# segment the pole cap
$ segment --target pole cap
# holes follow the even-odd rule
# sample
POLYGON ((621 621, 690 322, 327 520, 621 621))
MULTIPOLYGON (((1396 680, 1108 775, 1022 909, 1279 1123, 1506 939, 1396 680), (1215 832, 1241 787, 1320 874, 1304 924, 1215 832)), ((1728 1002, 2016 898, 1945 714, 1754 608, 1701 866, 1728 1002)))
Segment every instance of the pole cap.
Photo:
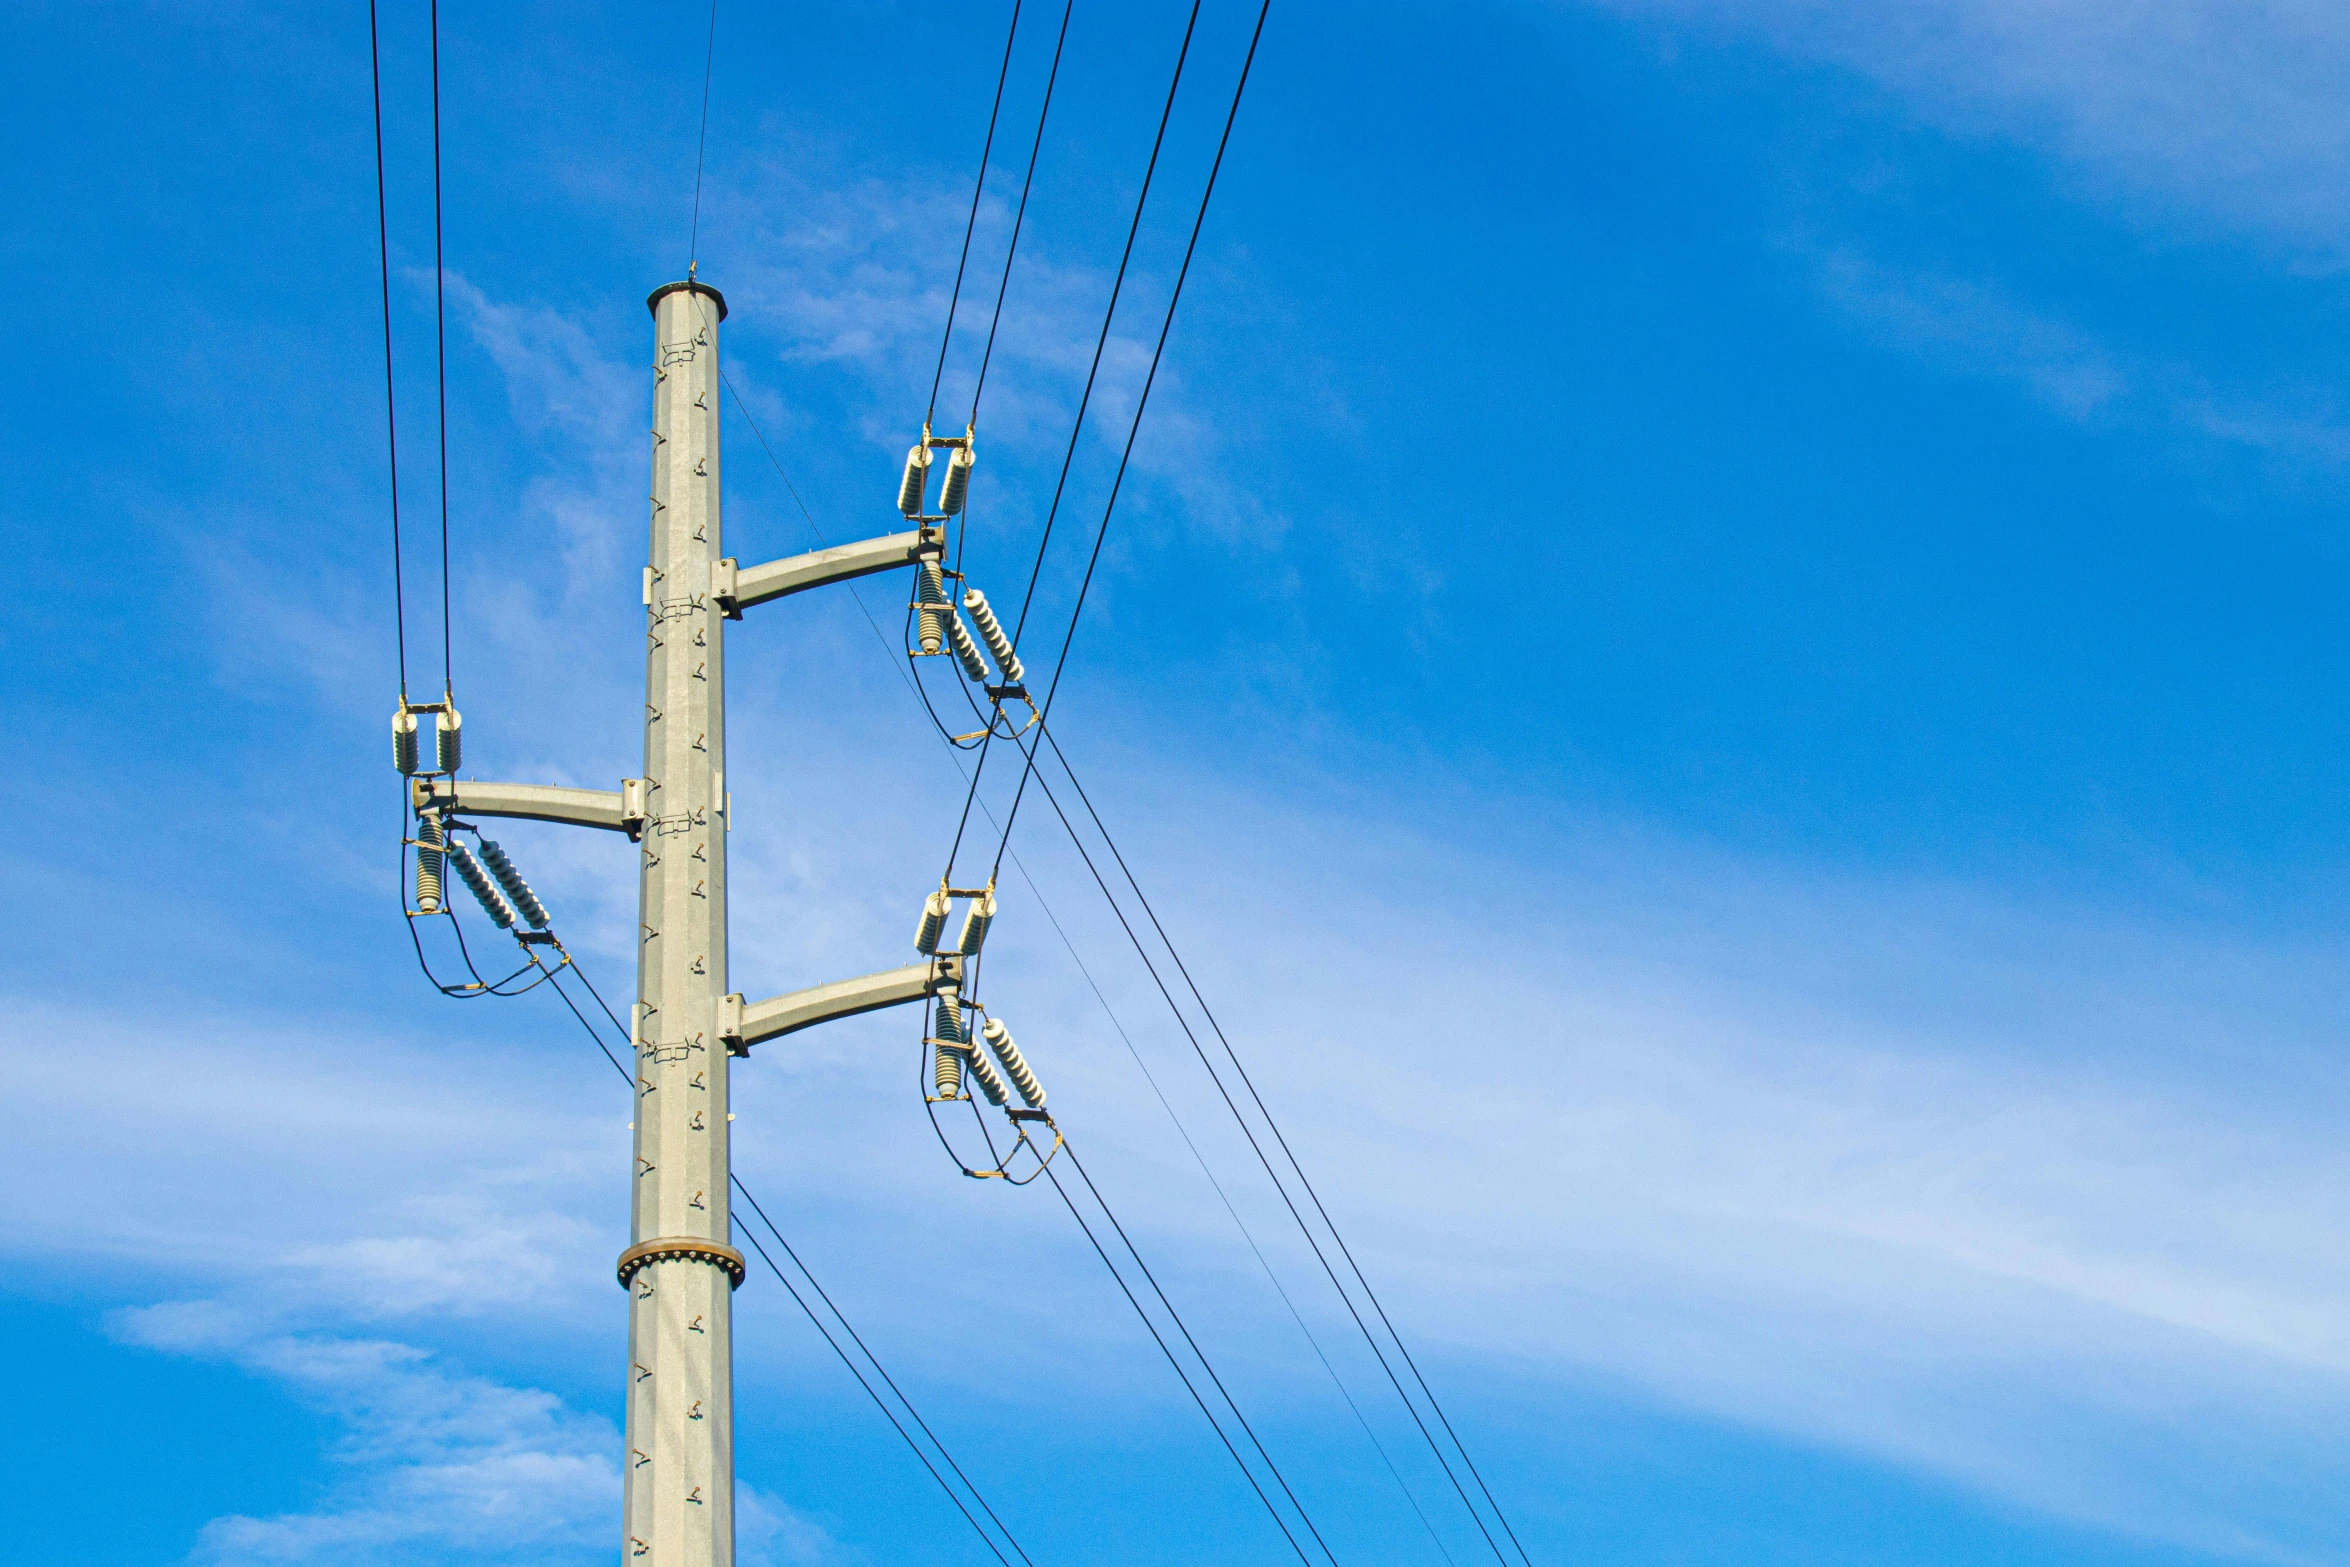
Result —
POLYGON ((723 321, 727 313, 727 306, 722 294, 714 287, 692 280, 680 280, 663 285, 652 292, 647 299, 648 309, 657 313, 659 301, 673 292, 690 291, 707 297, 717 303, 719 320, 723 321))

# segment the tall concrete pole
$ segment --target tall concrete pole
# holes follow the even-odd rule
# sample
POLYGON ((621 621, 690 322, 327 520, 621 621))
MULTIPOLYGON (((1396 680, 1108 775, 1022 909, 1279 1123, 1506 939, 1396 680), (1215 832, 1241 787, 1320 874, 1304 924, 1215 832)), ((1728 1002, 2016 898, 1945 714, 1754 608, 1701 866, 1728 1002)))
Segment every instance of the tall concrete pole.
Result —
POLYGON ((648 299, 655 323, 649 568, 645 580, 647 646, 638 987, 634 1019, 636 1074, 631 1244, 618 1265, 630 1298, 623 1562, 647 1567, 730 1567, 734 1560, 731 1290, 743 1277, 743 1260, 730 1243, 728 1051, 718 1031, 718 1000, 728 993, 722 617, 710 580, 721 551, 718 328, 727 308, 718 291, 691 281, 666 284, 648 299))

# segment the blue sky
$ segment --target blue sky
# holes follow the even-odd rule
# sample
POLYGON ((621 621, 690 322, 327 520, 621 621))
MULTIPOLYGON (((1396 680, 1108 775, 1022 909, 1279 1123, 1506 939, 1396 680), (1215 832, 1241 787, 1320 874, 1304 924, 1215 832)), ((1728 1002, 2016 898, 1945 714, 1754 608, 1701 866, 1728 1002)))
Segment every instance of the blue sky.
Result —
MULTIPOLYGON (((1055 726, 1539 1563, 2336 1563, 2350 1560, 2342 1055, 2350 20, 2328 6, 1922 0, 1901 8, 1796 0, 1276 7, 1082 629, 1055 726)), ((365 15, 356 7, 22 5, 7 8, 0 71, 13 112, 0 240, 20 301, 1 421, 17 587, 0 614, 22 824, 8 876, 1 1305, 30 1382, 9 1427, 24 1554, 123 1563, 550 1563, 602 1560, 616 1536, 627 1102, 551 1000, 443 1002, 416 975, 393 878, 398 805, 365 15)), ((634 771, 649 289, 686 262, 705 8, 451 5, 442 23, 456 690, 482 776, 599 785, 634 771)), ((965 1182, 940 1158, 909 1089, 903 1019, 765 1045, 737 1074, 739 1167, 1041 1564, 1283 1559, 1254 1505, 1047 1190, 965 1182)), ((1000 45, 1004 8, 721 4, 699 256, 728 297, 727 364, 825 537, 891 526, 896 467, 922 403, 1000 45)), ((1146 1061, 1461 1562, 1476 1559, 1055 823, 1024 812, 991 978, 1063 1122, 1348 1562, 1439 1562, 1147 1084, 1146 1061)), ((959 780, 843 590, 753 611, 733 632, 734 973, 754 995, 898 962, 961 801, 959 780)), ((1078 7, 983 420, 971 571, 997 597, 1017 593, 1099 318, 1180 26, 1178 7, 1078 7)), ((754 1277, 737 1299, 745 1563, 981 1560, 974 1541, 780 1291, 754 1277)), ((1081 568, 1253 7, 1206 7, 1039 614, 1058 625, 1081 568)), ((435 499, 424 8, 385 11, 396 330, 409 517, 435 499)), ((625 855, 550 827, 501 834, 606 993, 626 986, 634 890, 625 855)), ((739 418, 726 426, 728 547, 747 562, 812 547, 809 525, 739 418)), ((990 282, 1040 80, 1041 23, 1025 32, 979 231, 990 282)), ((412 669, 437 663, 437 617, 411 605, 412 669)))

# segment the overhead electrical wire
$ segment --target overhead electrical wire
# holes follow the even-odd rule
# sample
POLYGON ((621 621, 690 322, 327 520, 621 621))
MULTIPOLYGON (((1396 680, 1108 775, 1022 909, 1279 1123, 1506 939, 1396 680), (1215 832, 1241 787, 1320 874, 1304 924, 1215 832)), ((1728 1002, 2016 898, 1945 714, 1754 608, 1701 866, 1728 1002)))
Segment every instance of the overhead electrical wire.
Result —
POLYGON ((951 296, 924 421, 927 429, 934 413, 947 352, 952 336, 959 299, 985 183, 986 175, 1021 14, 1022 0, 1014 0, 1001 65, 992 103, 951 296))
MULTIPOLYGON (((1198 19, 1200 0, 1194 0, 1140 189, 1075 416, 1070 437, 1039 542, 1036 561, 1023 598, 1019 625, 1014 628, 1011 641, 1016 647, 1062 500, 1140 227, 1198 19)), ((991 747, 983 744, 947 860, 945 879, 950 879, 991 747)))
POLYGON ((695 276, 698 265, 698 232, 714 54, 715 25, 717 0, 711 0, 706 37, 705 76, 699 124, 691 226, 689 234, 689 280, 695 276))
MULTIPOLYGON (((1114 511, 1209 208, 1269 12, 1270 0, 1262 0, 1260 9, 1168 304, 1105 506, 1043 704, 1037 710, 1040 726, 1047 720, 1067 663, 1074 636, 1100 559, 1114 511)), ((1025 750, 1022 778, 1006 816, 995 864, 1000 867, 1034 763, 1034 747, 1025 750)), ((1049 516, 1021 613, 1023 627, 1030 605, 1052 523, 1049 516)), ((1012 640, 1016 646, 1020 631, 1015 630, 1012 640)))
POLYGON ((1074 0, 1066 0, 1038 116, 1037 123, 994 306, 991 311, 987 338, 975 383, 967 427, 975 427, 1005 301, 1013 263, 1018 248, 1072 14, 1074 0))
POLYGON ((441 127, 438 61, 437 0, 430 0, 432 139, 433 157, 436 350, 438 417, 440 527, 444 660, 444 693, 453 699, 453 656, 451 607, 448 476, 448 438, 442 206, 441 127))
MULTIPOLYGON (((946 1464, 1018 1559, 1028 1567, 1035 1564, 943 1442, 781 1232, 740 1176, 730 1174, 730 1181, 824 1305, 946 1464)), ((746 1229, 739 1232, 768 1267, 998 1561, 1009 1567, 1009 1559, 889 1404, 754 1233, 746 1229)), ((634 1086, 631 1074, 559 981, 551 987, 626 1085, 634 1086)), ((618 1035, 625 1040, 629 1031, 578 964, 565 965, 581 982, 618 1035)))
POLYGON ((375 141, 375 167, 378 201, 380 274, 385 367, 388 462, 390 487, 396 639, 400 696, 404 704, 407 695, 402 550, 399 511, 394 362, 389 291, 388 224, 384 155, 380 51, 376 0, 370 0, 369 14, 375 141))

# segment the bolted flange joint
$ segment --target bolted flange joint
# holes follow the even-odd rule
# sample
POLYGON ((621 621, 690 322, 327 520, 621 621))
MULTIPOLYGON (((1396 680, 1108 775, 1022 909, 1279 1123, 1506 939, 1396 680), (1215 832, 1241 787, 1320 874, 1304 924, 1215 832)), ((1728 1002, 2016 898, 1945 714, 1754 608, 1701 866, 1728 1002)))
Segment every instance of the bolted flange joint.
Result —
POLYGON ((747 1274, 745 1262, 741 1252, 722 1243, 700 1238, 657 1238, 633 1244, 619 1256, 617 1266, 618 1281, 624 1289, 637 1272, 653 1262, 672 1260, 694 1260, 717 1266, 729 1274, 732 1288, 739 1288, 747 1274))

